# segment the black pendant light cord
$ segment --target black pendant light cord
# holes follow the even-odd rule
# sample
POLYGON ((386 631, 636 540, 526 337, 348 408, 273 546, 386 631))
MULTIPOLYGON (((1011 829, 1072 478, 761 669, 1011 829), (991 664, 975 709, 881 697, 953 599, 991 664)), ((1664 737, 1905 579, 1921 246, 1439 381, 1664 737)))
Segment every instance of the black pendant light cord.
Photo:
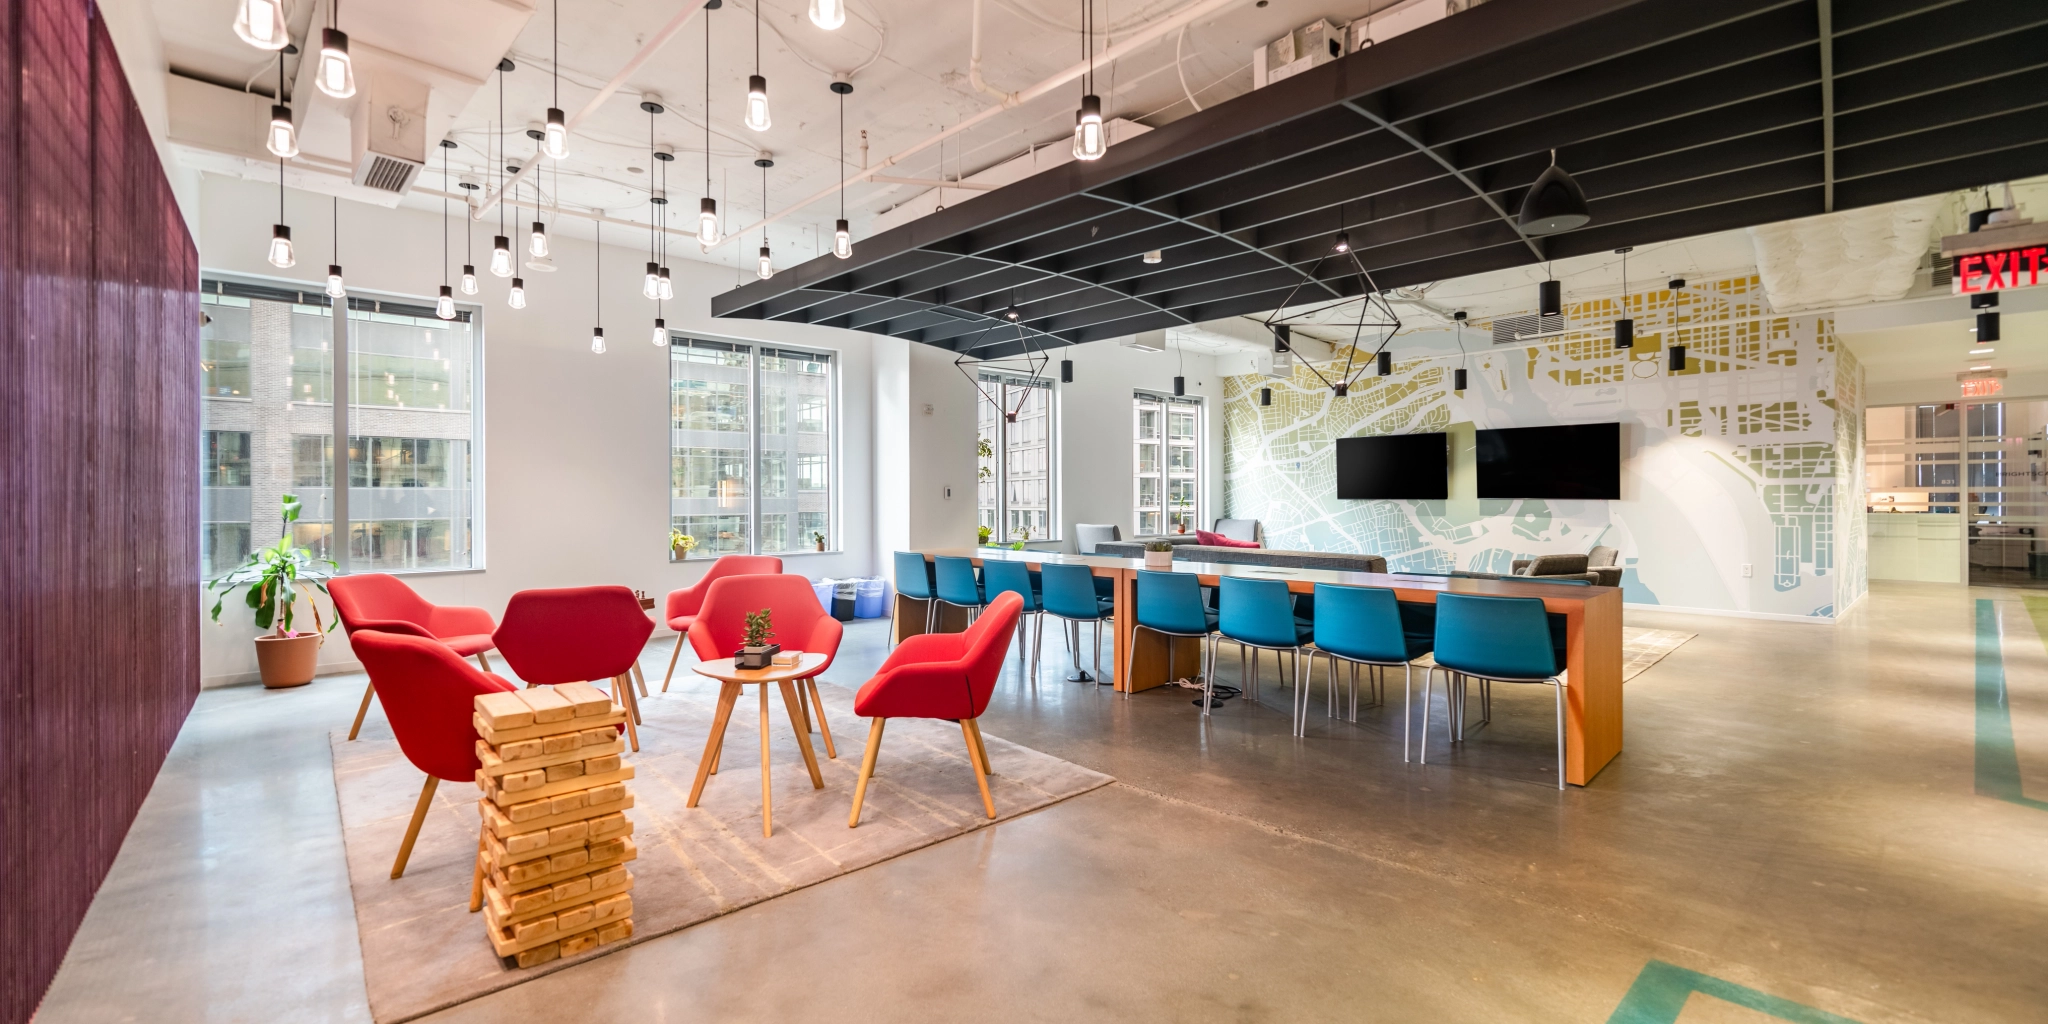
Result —
POLYGON ((705 52, 704 75, 704 113, 706 173, 705 197, 710 198, 712 181, 711 160, 711 109, 710 90, 711 68, 711 35, 709 23, 709 10, 704 13, 704 32, 705 52))
POLYGON ((446 190, 449 173, 449 147, 443 146, 444 167, 443 198, 444 228, 443 232, 444 254, 443 264, 444 276, 444 287, 448 285, 449 278, 448 265, 448 230, 449 210, 446 190))
POLYGON ((594 269, 593 292, 596 326, 600 331, 602 326, 601 283, 602 278, 601 265, 602 243, 601 235, 602 215, 600 214, 595 223, 596 245, 594 257, 594 269))
POLYGON ((845 161, 844 114, 845 92, 838 92, 839 106, 839 171, 841 178, 839 189, 839 219, 845 220, 844 192, 846 159, 845 161))
POLYGON ((278 223, 281 225, 285 223, 285 200, 284 196, 285 184, 285 161, 281 156, 278 161, 279 165, 279 214, 278 223))
POLYGON ((754 4, 756 17, 756 21, 754 33, 755 63, 754 73, 757 77, 760 73, 760 13, 761 9, 760 0, 756 0, 754 4))
POLYGON ((503 168, 505 164, 503 138, 505 128, 504 113, 504 101, 505 71, 499 71, 500 83, 498 106, 497 140, 499 153, 498 158, 493 162, 494 176, 498 183, 497 191, 500 200, 497 205, 500 213, 500 229, 498 234, 503 237, 506 233, 505 224, 505 205, 503 201, 503 168))
POLYGON ((552 43, 553 51, 551 61, 553 65, 552 71, 553 77, 553 106, 559 110, 559 8, 560 0, 555 0, 552 6, 552 13, 553 23, 552 32, 553 38, 552 43))
POLYGON ((332 197, 332 238, 333 261, 338 267, 341 263, 339 256, 338 207, 338 197, 332 197))

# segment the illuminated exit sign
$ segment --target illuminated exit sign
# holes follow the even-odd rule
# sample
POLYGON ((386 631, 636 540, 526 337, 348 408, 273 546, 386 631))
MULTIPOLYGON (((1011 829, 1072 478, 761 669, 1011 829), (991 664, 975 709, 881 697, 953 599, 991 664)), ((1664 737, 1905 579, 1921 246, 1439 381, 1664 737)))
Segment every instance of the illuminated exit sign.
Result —
POLYGON ((1952 294, 1960 295, 2011 290, 2039 286, 2048 280, 2048 245, 2034 245, 2025 247, 1954 256, 1952 294))

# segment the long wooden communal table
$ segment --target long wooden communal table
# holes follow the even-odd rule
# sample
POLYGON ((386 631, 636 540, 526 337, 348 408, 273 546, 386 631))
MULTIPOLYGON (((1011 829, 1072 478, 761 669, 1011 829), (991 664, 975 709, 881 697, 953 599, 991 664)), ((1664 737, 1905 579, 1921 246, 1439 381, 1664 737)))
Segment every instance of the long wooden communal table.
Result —
MULTIPOLYGON (((1566 781, 1583 787, 1622 749, 1622 593, 1618 588, 1562 585, 1527 581, 1434 577, 1182 561, 1176 560, 1171 571, 1195 574, 1204 586, 1217 586, 1222 576, 1285 581, 1292 593, 1309 593, 1317 583, 1393 589, 1399 601, 1433 604, 1441 593, 1540 598, 1547 611, 1566 617, 1567 735, 1566 781)), ((1176 640, 1172 649, 1162 634, 1135 631, 1135 588, 1144 560, 996 549, 940 549, 922 552, 928 560, 937 554, 970 557, 977 566, 990 559, 1022 561, 1035 570, 1046 563, 1087 565, 1094 575, 1115 579, 1115 685, 1119 691, 1134 692, 1166 684, 1170 656, 1177 674, 1192 676, 1200 666, 1200 641, 1192 638, 1176 640)), ((899 638, 924 631, 924 602, 898 596, 896 620, 899 638)), ((941 631, 965 628, 965 612, 942 604, 941 631)))

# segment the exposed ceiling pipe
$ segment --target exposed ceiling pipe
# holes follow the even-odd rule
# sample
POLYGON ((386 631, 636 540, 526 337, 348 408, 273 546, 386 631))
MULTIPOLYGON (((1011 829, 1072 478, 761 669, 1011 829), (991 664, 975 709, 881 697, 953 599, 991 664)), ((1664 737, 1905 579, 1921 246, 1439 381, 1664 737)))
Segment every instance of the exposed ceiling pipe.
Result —
MULTIPOLYGON (((1022 90, 1003 94, 1000 104, 985 109, 847 178, 744 228, 730 232, 710 249, 722 246, 746 234, 758 231, 814 203, 835 197, 844 186, 854 185, 944 140, 978 125, 1008 110, 1046 95, 1058 88, 1082 77, 1089 69, 1089 62, 1083 61, 1022 90)), ((1241 2, 1237 0, 1201 0, 1179 12, 1137 29, 1127 38, 1096 55, 1093 63, 1099 66, 1119 59, 1176 31, 1182 26, 1241 2)))
POLYGON ((982 78, 980 70, 981 54, 982 0, 972 0, 972 28, 970 52, 970 82, 976 90, 1001 100, 1007 100, 1008 94, 987 85, 982 78))
MULTIPOLYGON (((624 85, 625 81, 650 59, 705 7, 707 0, 685 0, 681 9, 670 22, 648 39, 641 48, 566 124, 571 133, 624 85)), ((525 161, 515 174, 474 208, 471 219, 480 221, 498 202, 501 197, 526 179, 542 161, 537 158, 525 161)))

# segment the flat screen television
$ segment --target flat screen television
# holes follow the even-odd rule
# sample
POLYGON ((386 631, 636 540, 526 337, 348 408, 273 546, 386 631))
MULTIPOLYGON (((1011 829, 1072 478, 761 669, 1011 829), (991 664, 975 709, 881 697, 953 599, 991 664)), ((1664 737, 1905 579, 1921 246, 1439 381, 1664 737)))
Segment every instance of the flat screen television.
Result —
POLYGON ((1621 446, 1618 422, 1477 430, 1475 443, 1477 498, 1619 499, 1621 446))
POLYGON ((1445 499, 1447 495, 1448 438, 1445 433, 1429 433, 1344 437, 1336 440, 1337 497, 1348 500, 1405 499, 1445 499))

